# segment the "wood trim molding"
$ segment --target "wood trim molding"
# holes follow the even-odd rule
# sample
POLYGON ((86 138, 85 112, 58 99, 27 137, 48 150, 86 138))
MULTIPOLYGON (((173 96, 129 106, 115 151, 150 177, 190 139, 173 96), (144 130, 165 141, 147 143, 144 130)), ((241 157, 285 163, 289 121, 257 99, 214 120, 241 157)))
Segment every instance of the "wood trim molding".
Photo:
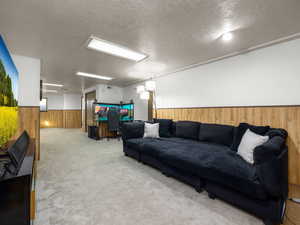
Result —
POLYGON ((262 107, 300 107, 300 105, 255 105, 251 106, 210 106, 188 107, 163 107, 157 108, 162 110, 167 109, 201 109, 218 108, 245 108, 262 107))
POLYGON ((153 105, 154 95, 152 91, 149 92, 148 107, 148 120, 150 121, 152 120, 154 115, 156 114, 154 114, 153 105))
POLYGON ((39 104, 38 106, 32 106, 28 105, 26 106, 18 105, 18 107, 27 108, 40 108, 39 104))
POLYGON ((213 123, 234 125, 236 126, 241 122, 246 122, 257 125, 269 125, 276 128, 282 128, 287 130, 289 134, 287 141, 289 149, 289 183, 297 185, 300 185, 300 112, 300 106, 284 106, 252 107, 221 107, 199 108, 179 108, 159 109, 157 110, 158 118, 163 118, 177 120, 186 120, 197 121, 205 123, 213 123))
POLYGON ((38 106, 18 106, 19 116, 19 125, 17 135, 19 135, 25 130, 26 130, 31 138, 36 140, 35 141, 36 159, 40 160, 40 110, 38 106))

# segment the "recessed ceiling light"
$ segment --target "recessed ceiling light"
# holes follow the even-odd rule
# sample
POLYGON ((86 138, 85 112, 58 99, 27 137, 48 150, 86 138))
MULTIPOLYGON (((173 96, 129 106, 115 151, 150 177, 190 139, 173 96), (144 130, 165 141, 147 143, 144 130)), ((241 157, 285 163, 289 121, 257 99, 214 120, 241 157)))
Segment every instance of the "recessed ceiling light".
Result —
POLYGON ((57 93, 59 91, 55 90, 49 90, 45 89, 47 90, 43 90, 43 92, 53 93, 57 93))
POLYGON ((228 33, 224 33, 222 36, 222 40, 225 41, 229 41, 233 39, 233 34, 230 32, 226 32, 228 33))
POLYGON ((87 48, 113 55, 124 58, 132 60, 137 62, 142 60, 146 58, 148 56, 147 55, 135 51, 119 45, 108 41, 97 38, 98 37, 91 36, 89 40, 88 41, 87 48))
POLYGON ((43 83, 44 86, 51 86, 58 87, 62 87, 65 86, 61 84, 47 83, 43 83))
POLYGON ((112 77, 104 76, 93 74, 82 72, 77 72, 76 75, 81 76, 93 78, 105 80, 110 80, 114 79, 112 77))

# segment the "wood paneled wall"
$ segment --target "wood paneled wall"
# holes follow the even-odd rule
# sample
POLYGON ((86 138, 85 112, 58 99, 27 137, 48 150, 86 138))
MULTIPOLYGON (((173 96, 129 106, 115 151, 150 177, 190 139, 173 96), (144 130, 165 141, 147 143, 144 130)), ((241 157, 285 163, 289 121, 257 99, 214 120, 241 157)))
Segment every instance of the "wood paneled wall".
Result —
POLYGON ((50 110, 46 112, 40 112, 41 117, 40 124, 41 128, 63 128, 63 110, 50 110))
POLYGON ((290 200, 288 200, 286 206, 286 210, 285 217, 283 223, 285 225, 296 225, 300 224, 300 215, 299 217, 300 211, 300 205, 290 200))
POLYGON ((42 112, 40 113, 41 117, 40 124, 41 128, 81 128, 81 120, 82 122, 81 114, 81 110, 49 110, 46 112, 42 112))
POLYGON ((157 109, 158 118, 167 118, 177 120, 186 120, 197 121, 207 123, 212 123, 237 125, 241 122, 246 122, 257 125, 269 125, 275 128, 283 128, 287 130, 289 134, 287 142, 289 149, 289 183, 298 185, 297 188, 300 188, 300 106, 279 106, 277 107, 224 107, 202 108, 184 108, 162 109, 157 109))
POLYGON ((35 148, 36 154, 35 152, 36 159, 40 160, 40 108, 37 106, 20 106, 18 107, 19 113, 19 125, 17 135, 18 136, 25 130, 27 131, 31 138, 35 139, 35 148))
POLYGON ((63 118, 64 128, 81 128, 82 126, 81 110, 63 110, 63 118))

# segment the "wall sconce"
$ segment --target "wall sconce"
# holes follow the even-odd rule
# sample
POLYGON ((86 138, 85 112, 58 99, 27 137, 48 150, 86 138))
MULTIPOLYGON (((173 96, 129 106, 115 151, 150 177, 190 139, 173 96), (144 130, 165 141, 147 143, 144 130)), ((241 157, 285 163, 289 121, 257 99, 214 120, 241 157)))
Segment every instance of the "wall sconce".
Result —
POLYGON ((140 94, 145 91, 145 86, 144 85, 140 85, 138 86, 137 87, 137 93, 140 94))
POLYGON ((149 100, 150 96, 150 93, 147 91, 142 92, 140 94, 140 98, 144 100, 149 100))
POLYGON ((145 86, 146 90, 149 91, 154 91, 156 87, 156 85, 155 81, 151 80, 150 81, 146 81, 145 86))
POLYGON ((140 94, 140 98, 143 100, 149 100, 150 98, 150 94, 152 94, 152 100, 155 116, 156 119, 157 117, 157 113, 156 96, 156 92, 155 94, 156 86, 156 82, 152 80, 149 80, 145 82, 145 85, 141 85, 137 86, 137 93, 140 94))

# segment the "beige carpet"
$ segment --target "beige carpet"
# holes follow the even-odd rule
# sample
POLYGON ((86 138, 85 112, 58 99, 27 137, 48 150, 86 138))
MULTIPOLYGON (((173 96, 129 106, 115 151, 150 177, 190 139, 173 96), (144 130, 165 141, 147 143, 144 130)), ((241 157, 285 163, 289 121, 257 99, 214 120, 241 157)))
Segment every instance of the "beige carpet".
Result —
POLYGON ((263 224, 260 220, 222 201, 209 199, 206 192, 199 194, 192 188, 174 179, 166 177, 156 170, 123 156, 121 141, 95 141, 87 138, 85 134, 76 129, 52 129, 41 129, 41 160, 38 164, 37 197, 37 218, 34 225, 259 225, 263 224))

